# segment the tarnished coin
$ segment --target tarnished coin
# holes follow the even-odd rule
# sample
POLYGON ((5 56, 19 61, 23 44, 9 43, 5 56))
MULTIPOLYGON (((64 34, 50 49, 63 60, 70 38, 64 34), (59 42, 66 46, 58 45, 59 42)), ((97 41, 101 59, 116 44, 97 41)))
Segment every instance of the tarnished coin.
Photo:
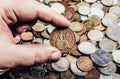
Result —
POLYGON ((106 35, 111 39, 116 41, 120 41, 120 26, 110 26, 112 27, 108 27, 106 30, 106 35))
POLYGON ((79 69, 86 72, 91 70, 93 67, 93 63, 91 59, 89 57, 85 56, 81 56, 77 61, 77 65, 78 69, 79 69))
POLYGON ((94 23, 95 26, 99 25, 101 22, 101 20, 99 16, 95 15, 91 15, 90 17, 89 15, 89 19, 91 19, 94 23))
POLYGON ((107 52, 111 52, 116 49, 117 44, 111 40, 107 38, 102 39, 99 43, 99 47, 103 50, 107 52))
POLYGON ((70 68, 73 73, 78 76, 82 76, 87 74, 89 72, 84 72, 78 69, 77 65, 76 67, 77 60, 78 59, 74 60, 73 60, 70 65, 70 68))
POLYGON ((47 31, 46 28, 42 33, 41 31, 41 36, 46 39, 49 39, 50 37, 50 36, 47 31))
POLYGON ((67 72, 62 72, 60 75, 61 79, 71 79, 75 76, 74 75, 70 70, 65 71, 67 72))
POLYGON ((43 31, 45 29, 45 25, 39 22, 38 22, 33 26, 32 27, 32 28, 34 31, 39 32, 43 31))
POLYGON ((103 74, 100 74, 100 78, 98 79, 115 79, 111 76, 108 76, 103 74))
POLYGON ((101 66, 103 67, 108 65, 110 62, 110 58, 109 53, 106 52, 102 50, 96 50, 98 51, 94 51, 96 52, 90 55, 90 56, 92 60, 96 65, 101 66))
POLYGON ((115 64, 112 62, 111 62, 105 67, 100 67, 98 68, 100 72, 106 75, 111 75, 111 74, 116 72, 117 68, 115 64))
POLYGON ((75 38, 74 32, 73 32, 69 29, 56 29, 51 33, 50 37, 50 41, 51 45, 52 45, 57 48, 63 53, 68 53, 69 51, 75 44, 76 39, 75 38))
POLYGON ((59 61, 56 62, 51 64, 52 68, 56 71, 60 72, 67 71, 69 67, 70 63, 69 62, 66 58, 62 57, 59 61))
POLYGON ((100 75, 100 71, 99 73, 98 69, 94 68, 92 70, 88 72, 88 74, 83 77, 86 79, 99 79, 100 75))
POLYGON ((113 59, 116 63, 120 64, 120 50, 114 50, 112 53, 113 59))
POLYGON ((95 45, 89 42, 83 42, 78 45, 78 49, 81 53, 89 55, 90 54, 94 53, 96 50, 96 49, 95 45))
POLYGON ((88 33, 88 37, 90 40, 101 41, 103 39, 104 35, 101 31, 97 30, 90 30, 88 33))
POLYGON ((52 9, 61 14, 62 13, 64 13, 65 9, 64 5, 63 5, 60 3, 53 3, 51 6, 52 9))
POLYGON ((87 35, 85 34, 84 34, 80 36, 80 42, 79 40, 80 43, 83 42, 87 41, 88 39, 87 35))
POLYGON ((82 30, 83 28, 83 24, 79 22, 73 22, 71 23, 69 28, 73 31, 78 32, 82 30))
POLYGON ((73 17, 75 21, 80 21, 81 19, 81 18, 80 14, 76 13, 74 13, 73 17))
POLYGON ((78 47, 79 46, 75 45, 74 46, 70 51, 71 54, 75 56, 80 56, 82 54, 78 51, 78 47))

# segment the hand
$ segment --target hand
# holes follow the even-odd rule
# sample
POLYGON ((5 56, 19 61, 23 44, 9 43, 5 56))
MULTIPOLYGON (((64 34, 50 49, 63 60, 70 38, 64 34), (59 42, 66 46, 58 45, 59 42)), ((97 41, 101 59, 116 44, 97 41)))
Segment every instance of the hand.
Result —
MULTIPOLYGON (((2 0, 0 3, 0 46, 0 68, 9 68, 14 67, 18 65, 21 65, 28 66, 32 65, 36 63, 41 63, 49 61, 55 61, 59 60, 61 55, 59 50, 51 46, 47 45, 16 45, 13 36, 9 27, 13 27, 14 29, 14 24, 15 24, 20 21, 23 22, 27 22, 32 21, 38 18, 38 19, 42 19, 53 23, 59 26, 65 27, 69 26, 69 21, 66 19, 61 15, 55 12, 48 7, 39 3, 34 0, 2 0)), ((16 30, 19 32, 23 31, 24 29, 30 27, 28 26, 30 25, 26 24, 21 26, 16 30)))

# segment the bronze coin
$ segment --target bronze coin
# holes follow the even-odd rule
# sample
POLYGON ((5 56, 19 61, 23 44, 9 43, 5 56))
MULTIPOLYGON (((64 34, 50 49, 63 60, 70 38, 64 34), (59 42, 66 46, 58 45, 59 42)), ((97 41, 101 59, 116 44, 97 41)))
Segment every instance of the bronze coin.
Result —
POLYGON ((88 72, 88 74, 83 77, 86 79, 99 79, 100 75, 100 72, 95 68, 92 69, 92 70, 88 72))
POLYGON ((62 72, 60 75, 61 79, 70 79, 74 77, 74 74, 69 70, 65 71, 67 72, 62 72))
POLYGON ((87 56, 84 56, 80 57, 77 61, 77 66, 80 70, 85 71, 90 71, 93 67, 93 63, 91 59, 87 56))
POLYGON ((50 72, 48 72, 50 73, 43 78, 44 79, 59 79, 59 74, 58 73, 50 72))
POLYGON ((78 46, 76 44, 70 51, 71 54, 75 56, 80 56, 81 54, 78 50, 78 46))
POLYGON ((83 42, 87 41, 88 39, 87 35, 85 34, 84 34, 80 36, 80 42, 79 40, 80 43, 83 42))
POLYGON ((52 45, 57 48, 63 53, 68 53, 69 51, 75 44, 76 39, 75 38, 74 32, 67 28, 65 29, 56 29, 51 33, 50 37, 50 41, 51 45, 52 45))

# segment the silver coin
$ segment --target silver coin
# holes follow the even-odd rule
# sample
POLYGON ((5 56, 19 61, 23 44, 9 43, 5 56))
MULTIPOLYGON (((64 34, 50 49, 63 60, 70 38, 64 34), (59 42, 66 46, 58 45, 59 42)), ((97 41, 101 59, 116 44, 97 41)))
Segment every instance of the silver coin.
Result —
POLYGON ((106 5, 107 6, 112 6, 114 4, 113 0, 108 0, 110 1, 106 0, 101 0, 102 4, 106 5))
POLYGON ((106 75, 111 75, 111 74, 116 72, 117 68, 115 64, 112 62, 110 62, 108 66, 104 67, 100 67, 98 68, 100 72, 106 75))
POLYGON ((91 9, 90 8, 89 6, 79 6, 78 11, 80 14, 84 15, 88 15, 89 14, 91 9))
POLYGON ((46 27, 48 28, 46 28, 48 33, 51 34, 52 32, 56 27, 50 24, 49 23, 46 27))
POLYGON ((95 52, 96 50, 96 49, 95 45, 89 42, 83 42, 78 45, 78 50, 84 54, 91 54, 95 52))
POLYGON ((111 39, 115 41, 120 41, 120 26, 110 26, 112 27, 108 27, 106 30, 106 35, 111 39))
POLYGON ((66 58, 62 57, 59 61, 56 62, 51 64, 52 68, 56 71, 61 72, 68 70, 70 64, 68 60, 66 58))
POLYGON ((70 65, 70 68, 73 73, 78 76, 82 76, 87 74, 89 72, 84 72, 78 69, 78 67, 76 65, 77 59, 76 59, 72 61, 70 65))
POLYGON ((114 62, 118 63, 119 65, 120 63, 120 50, 114 50, 112 53, 113 58, 114 62))
POLYGON ((118 6, 113 6, 109 9, 109 13, 115 13, 119 15, 120 17, 120 7, 118 6))
POLYGON ((98 79, 115 79, 111 76, 108 76, 106 75, 100 74, 100 78, 98 79))
POLYGON ((34 39, 33 39, 32 43, 42 44, 43 43, 43 39, 41 38, 36 38, 34 39))
POLYGON ((112 77, 115 79, 120 79, 120 74, 114 73, 113 72, 112 77))
POLYGON ((88 33, 88 38, 95 41, 101 41, 103 39, 104 35, 101 31, 97 30, 90 30, 88 33))
POLYGON ((94 51, 96 52, 90 55, 90 56, 92 60, 96 65, 104 67, 108 65, 110 62, 110 58, 109 53, 108 53, 104 51, 99 49, 100 50, 94 51))
POLYGON ((111 40, 107 38, 104 38, 103 40, 99 42, 99 47, 103 50, 107 52, 111 52, 116 49, 117 44, 111 40))

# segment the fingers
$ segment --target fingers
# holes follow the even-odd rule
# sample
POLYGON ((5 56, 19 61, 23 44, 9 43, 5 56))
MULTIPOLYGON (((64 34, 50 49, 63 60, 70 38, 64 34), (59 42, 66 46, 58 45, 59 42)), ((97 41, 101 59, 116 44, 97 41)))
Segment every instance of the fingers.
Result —
POLYGON ((37 11, 38 9, 38 16, 39 18, 43 18, 43 19, 53 23, 59 26, 63 27, 67 27, 71 24, 70 23, 65 17, 54 11, 50 8, 42 4, 37 4, 38 6, 37 11))
POLYGON ((24 65, 27 66, 32 65, 36 63, 42 63, 50 61, 56 61, 60 59, 61 55, 60 51, 59 51, 55 48, 51 46, 45 45, 15 45, 13 49, 14 50, 10 49, 14 52, 16 53, 13 53, 17 55, 15 55, 16 59, 13 60, 16 60, 16 64, 24 65))

